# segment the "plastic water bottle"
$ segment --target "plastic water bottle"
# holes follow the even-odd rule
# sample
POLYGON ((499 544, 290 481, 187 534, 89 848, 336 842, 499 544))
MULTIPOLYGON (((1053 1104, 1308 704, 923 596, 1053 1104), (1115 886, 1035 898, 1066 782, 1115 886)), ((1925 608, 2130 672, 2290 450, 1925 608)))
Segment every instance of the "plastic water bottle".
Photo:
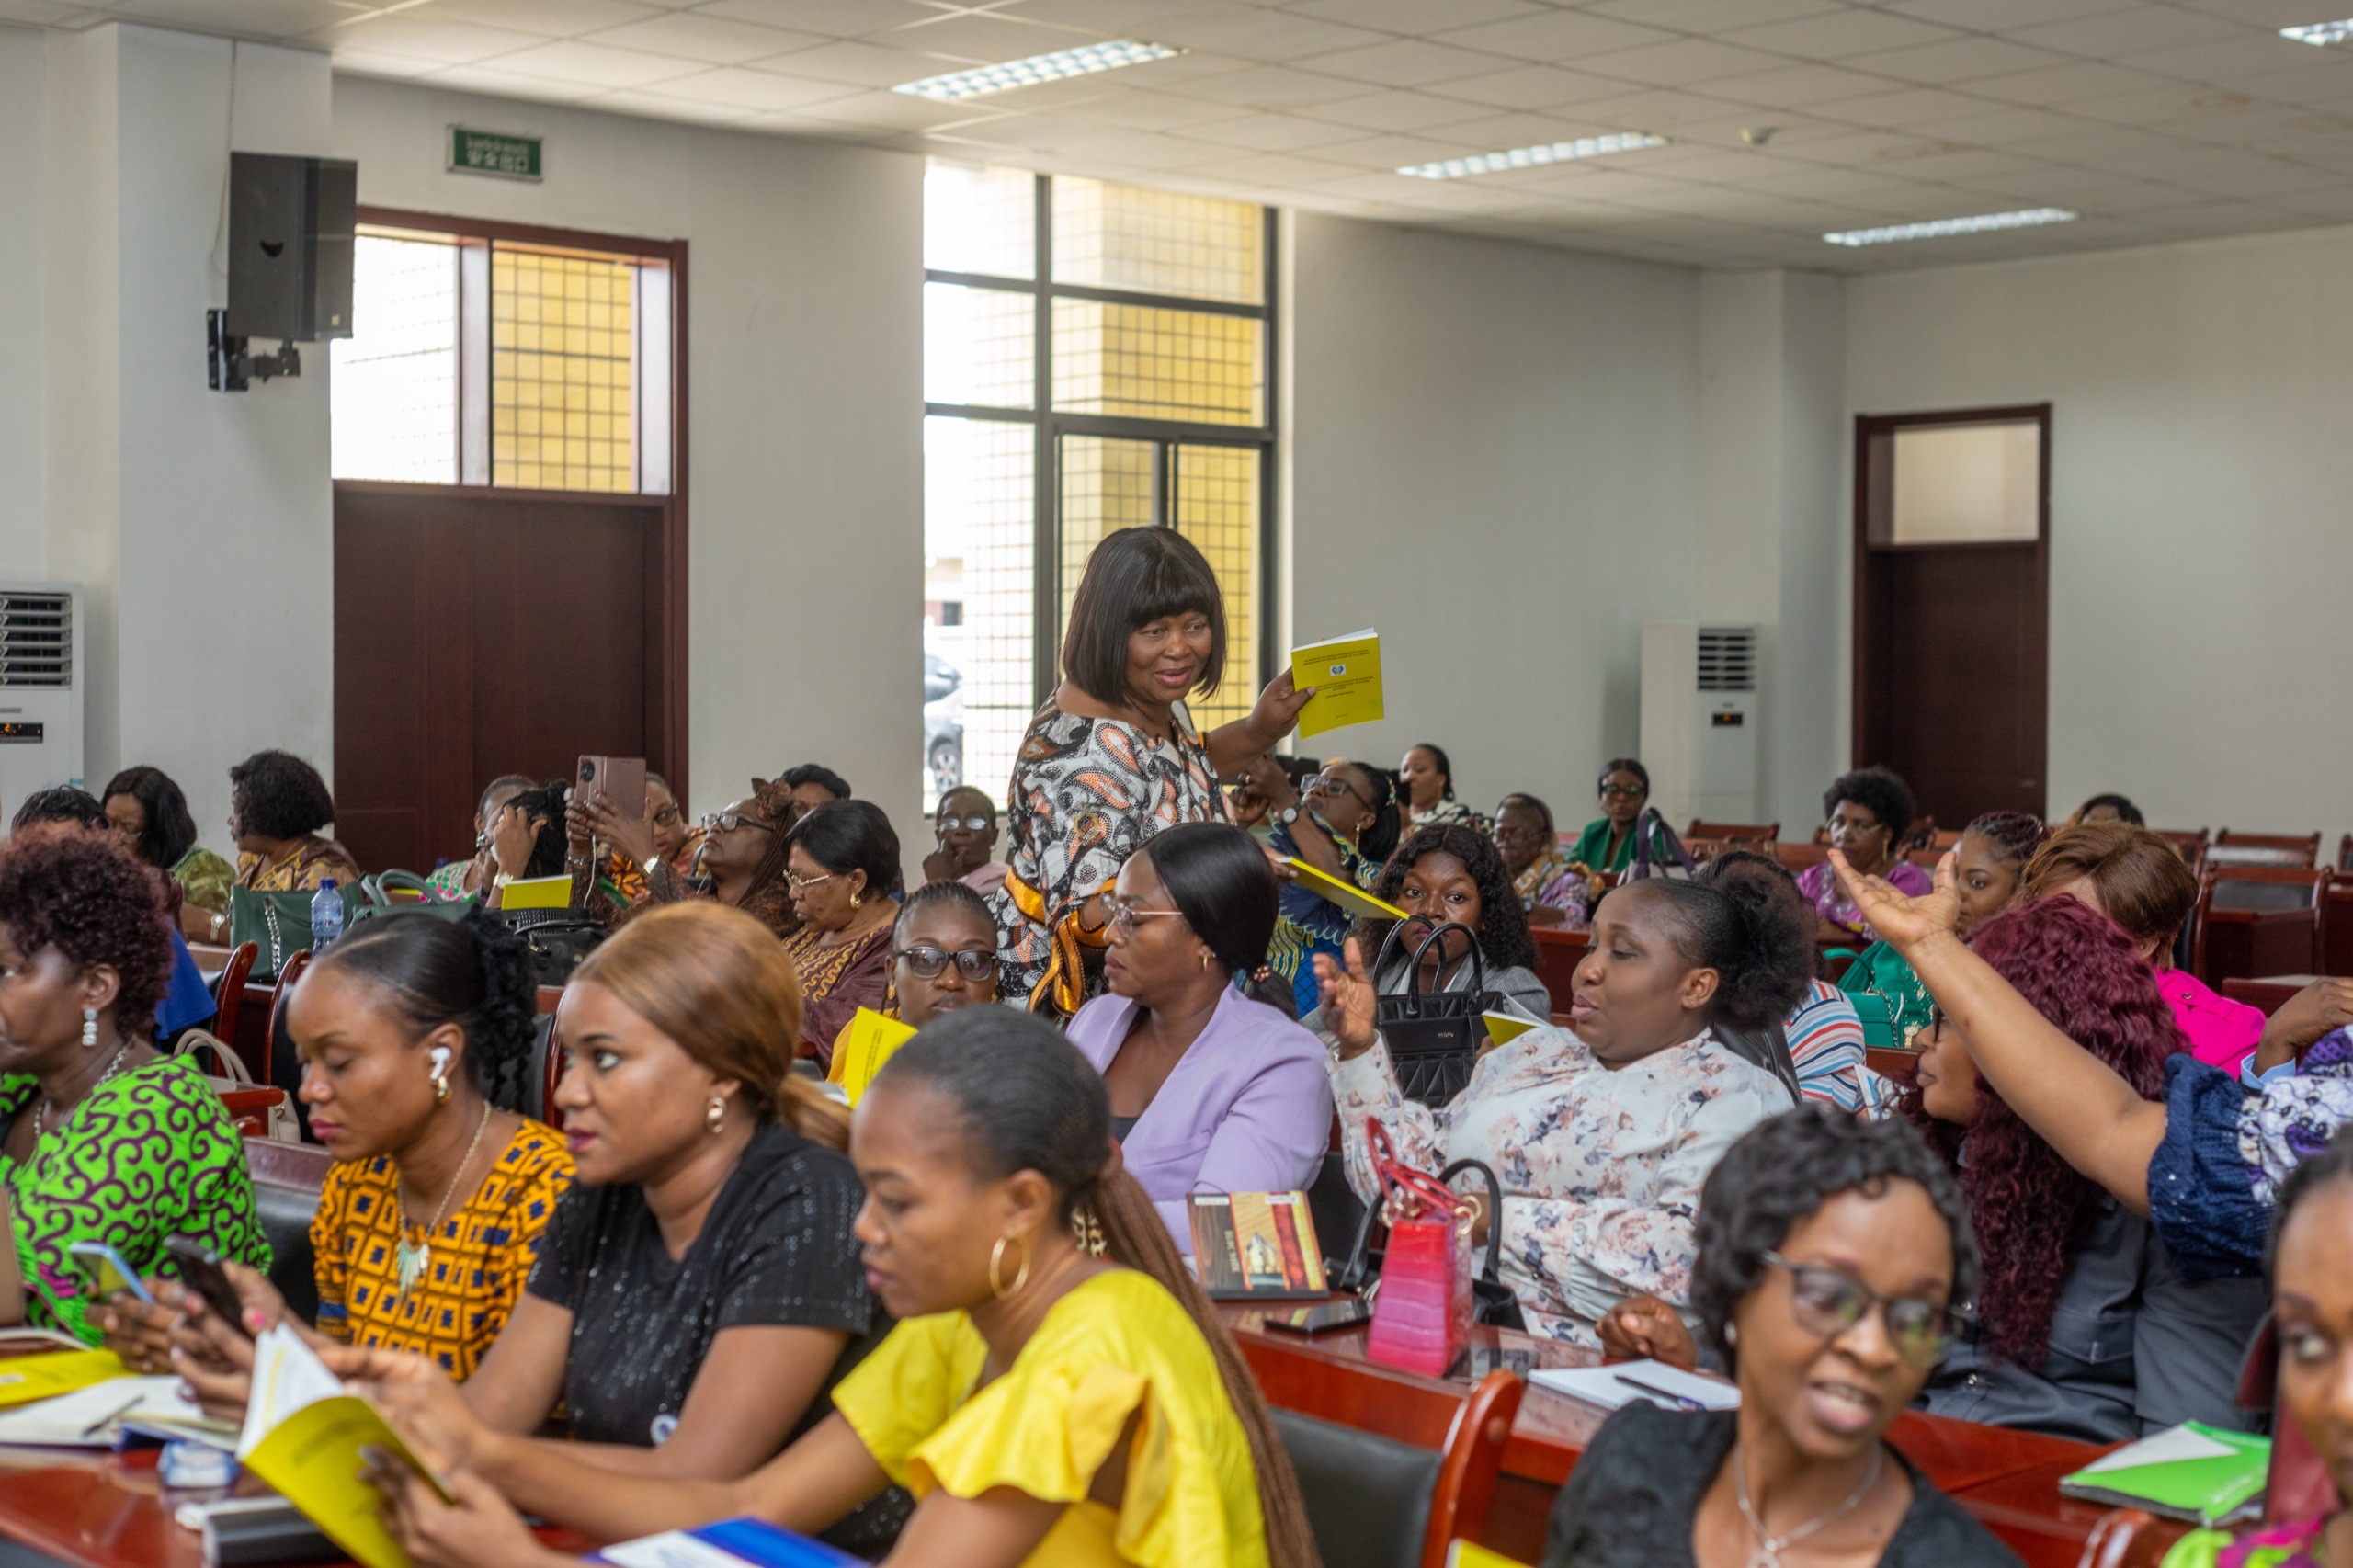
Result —
POLYGON ((312 951, 314 958, 324 955, 329 947, 342 936, 345 920, 345 907, 334 879, 324 881, 313 898, 311 905, 312 951))

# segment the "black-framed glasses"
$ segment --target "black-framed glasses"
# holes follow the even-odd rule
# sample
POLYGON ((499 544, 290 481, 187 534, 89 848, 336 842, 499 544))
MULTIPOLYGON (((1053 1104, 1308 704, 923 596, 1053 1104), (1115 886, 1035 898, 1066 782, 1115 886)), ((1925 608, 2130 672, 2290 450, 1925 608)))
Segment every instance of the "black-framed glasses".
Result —
POLYGON ((1177 916, 1181 913, 1173 909, 1156 909, 1142 907, 1131 900, 1113 895, 1107 895, 1106 902, 1109 911, 1108 926, 1123 937, 1131 938, 1135 936, 1137 919, 1160 916, 1177 916))
POLYGON ((944 832, 953 829, 961 829, 972 832, 984 832, 993 825, 992 819, 983 814, 967 817, 950 817, 943 816, 937 819, 936 831, 944 832))
POLYGON ((701 825, 707 833, 731 833, 745 827, 766 832, 775 832, 773 826, 748 813, 729 812, 709 813, 702 820, 701 825))
POLYGON ((684 822, 683 814, 676 804, 659 807, 651 813, 649 820, 653 824, 659 826, 673 826, 684 822))
POLYGON ((1328 770, 1313 776, 1306 783, 1306 793, 1330 796, 1346 795, 1354 799, 1368 810, 1375 809, 1373 801, 1362 791, 1357 790, 1345 776, 1328 770))
POLYGON ((913 974, 926 981, 942 975, 951 962, 965 981, 977 983, 995 974, 998 959, 994 949, 968 949, 952 951, 933 946, 918 946, 899 949, 894 955, 894 960, 904 961, 913 974))
POLYGON ((1600 787, 1599 794, 1604 797, 1627 797, 1639 798, 1646 795, 1647 788, 1638 783, 1630 785, 1610 783, 1605 783, 1600 787))
POLYGON ((1881 1311, 1889 1339, 1899 1357, 1915 1367, 1932 1368, 1940 1362, 1954 1342, 1966 1331, 1968 1319, 1941 1301, 1922 1297, 1881 1295, 1840 1269, 1797 1264, 1769 1250, 1762 1255, 1763 1262, 1790 1273, 1792 1316, 1805 1333, 1834 1340, 1850 1330, 1873 1310, 1881 1311))

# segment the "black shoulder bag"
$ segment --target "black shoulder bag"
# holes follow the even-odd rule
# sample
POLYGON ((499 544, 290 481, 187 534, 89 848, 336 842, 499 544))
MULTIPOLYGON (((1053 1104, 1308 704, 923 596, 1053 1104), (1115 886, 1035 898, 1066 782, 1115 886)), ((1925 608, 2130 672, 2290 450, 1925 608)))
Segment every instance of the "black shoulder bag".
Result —
MULTIPOLYGON (((1430 1107, 1443 1107, 1465 1087, 1486 1028, 1482 1015, 1499 1005, 1485 984, 1483 958, 1475 932, 1458 923, 1436 926, 1415 949, 1408 962, 1406 991, 1378 996, 1376 1024, 1386 1044, 1404 1096, 1430 1107), (1472 979, 1461 991, 1421 990, 1422 959, 1449 932, 1461 932, 1468 944, 1472 979)), ((1377 986, 1406 921, 1392 926, 1378 954, 1372 971, 1377 986)), ((1445 948, 1437 949, 1442 961, 1445 948)))

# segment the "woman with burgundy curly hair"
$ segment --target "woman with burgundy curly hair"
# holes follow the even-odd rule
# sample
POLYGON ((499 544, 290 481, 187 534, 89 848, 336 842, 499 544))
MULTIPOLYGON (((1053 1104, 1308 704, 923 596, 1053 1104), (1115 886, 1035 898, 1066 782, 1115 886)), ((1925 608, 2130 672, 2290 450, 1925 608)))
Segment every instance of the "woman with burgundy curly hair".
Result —
POLYGON ((267 1268, 270 1249, 257 1221, 241 1141, 208 1082, 188 1059, 158 1056, 150 1043, 152 1022, 170 976, 173 954, 156 879, 108 836, 62 825, 23 829, 0 852, 0 1204, 10 1229, 0 1253, 0 1324, 31 1324, 97 1341, 85 1315, 94 1300, 70 1258, 74 1243, 105 1241, 140 1275, 176 1274, 163 1245, 171 1235, 188 1235, 256 1268, 267 1268))
MULTIPOLYGON (((1924 1397, 1929 1410, 1956 1417, 2104 1443, 2139 1435, 2133 1346, 2144 1281, 2156 1260, 2146 1223, 2068 1165, 1977 1076, 1961 1031, 1939 1014, 1923 1036, 1916 1086, 1904 1107, 1935 1147, 1955 1160, 1984 1262, 1974 1340, 1956 1346, 1924 1397)), ((2166 1002, 2123 933, 2083 905, 2063 899, 2034 903, 1997 916, 1976 929, 1972 949, 2056 1028, 2113 1070, 2145 1099, 2161 1096, 2165 1060, 2181 1045, 2166 1002)))

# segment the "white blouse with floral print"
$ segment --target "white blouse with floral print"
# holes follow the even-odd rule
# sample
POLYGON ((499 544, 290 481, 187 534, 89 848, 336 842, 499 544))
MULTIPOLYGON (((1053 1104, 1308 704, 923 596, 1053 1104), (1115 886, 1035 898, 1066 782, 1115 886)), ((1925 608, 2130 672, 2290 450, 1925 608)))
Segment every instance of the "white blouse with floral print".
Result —
POLYGON ((1463 1092, 1438 1111, 1403 1098, 1384 1042, 1331 1069, 1350 1186, 1370 1202, 1376 1197, 1364 1129, 1369 1119, 1381 1119, 1402 1162, 1433 1173, 1456 1159, 1475 1158, 1493 1167, 1502 1187, 1500 1274, 1518 1300, 1530 1332, 1597 1346, 1597 1323, 1617 1301, 1645 1292, 1687 1304, 1694 1254, 1693 1223, 1702 1183, 1728 1145, 1756 1123, 1790 1108, 1789 1093, 1774 1076, 1715 1044, 1708 1033, 1615 1071, 1603 1065, 1570 1029, 1549 1026, 1527 1032, 1481 1056, 1463 1092))

